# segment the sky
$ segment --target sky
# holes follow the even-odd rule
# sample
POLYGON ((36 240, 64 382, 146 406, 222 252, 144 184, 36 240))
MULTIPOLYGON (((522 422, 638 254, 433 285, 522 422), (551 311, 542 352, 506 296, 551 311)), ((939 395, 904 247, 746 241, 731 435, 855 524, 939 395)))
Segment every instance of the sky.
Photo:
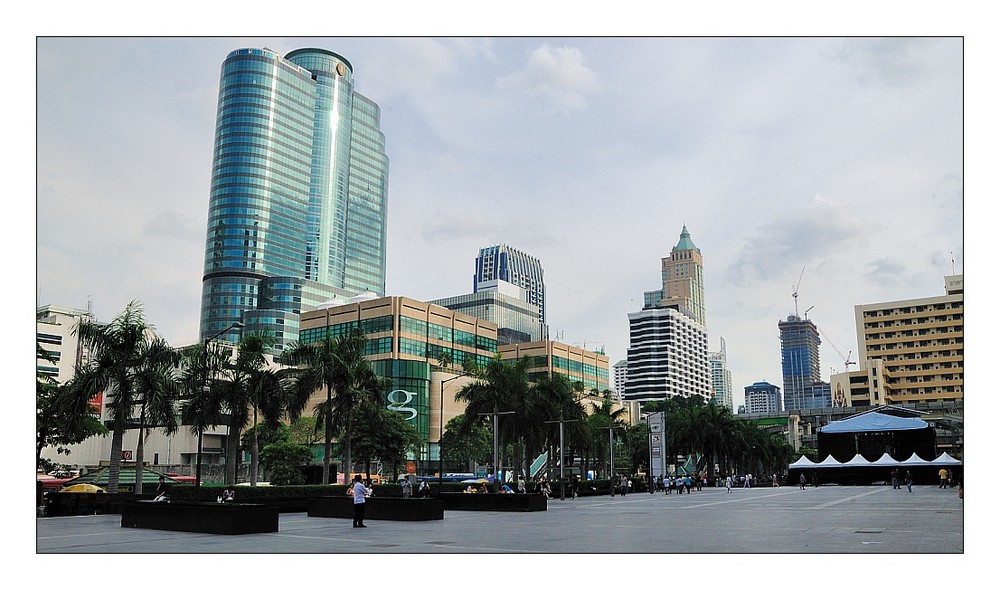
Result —
MULTIPOLYGON (((34 232, 35 252, 14 264, 15 305, 91 306, 100 320, 112 319, 131 300, 142 301, 149 319, 175 346, 196 341, 219 67, 230 50, 266 46, 280 53, 311 46, 334 50, 354 64, 357 91, 380 104, 390 166, 387 293, 429 300, 469 292, 478 248, 502 241, 540 258, 545 271, 551 332, 570 344, 605 348, 612 364, 626 357, 629 313, 640 309, 643 293, 660 287, 659 269, 685 224, 704 258, 707 320, 712 350, 725 338, 737 405, 744 386, 760 380, 782 384, 777 323, 798 308, 822 329, 821 365, 824 378, 857 356, 854 305, 943 294, 944 275, 964 272, 967 254, 981 270, 992 255, 990 201, 997 132, 995 75, 996 37, 986 2, 947 11, 937 1, 809 3, 785 0, 604 4, 507 1, 499 7, 455 1, 296 4, 280 7, 248 0, 235 5, 180 1, 166 9, 116 2, 27 4, 5 21, 7 129, 5 159, 13 224, 34 232), (35 192, 34 211, 21 197, 35 192)), ((977 312, 977 293, 988 292, 989 273, 969 273, 968 341, 966 383, 982 383, 993 318, 977 312)), ((967 558, 985 556, 977 519, 966 520, 967 558)), ((969 427, 965 457, 982 455, 984 428, 969 427)), ((972 470, 968 509, 993 475, 972 470)), ((18 253, 26 241, 21 231, 4 232, 6 251, 18 253)), ((865 578, 889 577, 889 569, 869 567, 865 578)), ((8 339, 8 359, 28 349, 8 339)), ((972 395, 968 403, 983 408, 983 395, 972 395)), ((764 556, 748 556, 747 568, 764 556)))
POLYGON ((824 380, 858 358, 854 305, 944 294, 944 276, 963 272, 963 42, 961 38, 735 37, 385 37, 349 38, 201 37, 41 37, 37 43, 37 303, 92 308, 99 320, 107 321, 136 299, 160 333, 176 346, 197 340, 212 151, 220 66, 231 49, 264 46, 282 54, 305 46, 333 50, 354 64, 355 90, 380 104, 389 163, 386 294, 426 300, 470 293, 478 248, 503 242, 537 257, 544 267, 550 335, 568 344, 605 351, 611 364, 626 358, 629 314, 642 308, 643 292, 660 288, 660 258, 668 257, 685 225, 703 256, 709 349, 725 344, 737 407, 745 386, 760 380, 782 386, 778 322, 798 310, 821 330, 820 363, 824 380))

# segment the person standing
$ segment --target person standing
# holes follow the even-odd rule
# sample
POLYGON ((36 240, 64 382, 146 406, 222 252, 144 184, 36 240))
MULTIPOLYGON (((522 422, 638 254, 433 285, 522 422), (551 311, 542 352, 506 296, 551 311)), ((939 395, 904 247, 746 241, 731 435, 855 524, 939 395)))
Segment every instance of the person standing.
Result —
POLYGON ((355 474, 354 481, 352 487, 354 510, 354 517, 353 528, 366 528, 364 522, 366 497, 371 494, 371 489, 365 486, 362 482, 361 474, 355 474))
POLYGON ((412 494, 412 484, 407 476, 402 480, 402 494, 404 499, 410 498, 412 494))
POLYGON ((804 473, 805 472, 801 473, 800 472, 799 482, 799 486, 800 490, 804 490, 806 487, 806 477, 804 473))
POLYGON ((727 475, 725 480, 725 484, 727 491, 727 493, 732 493, 733 479, 731 475, 727 475))
POLYGON ((948 471, 942 467, 939 471, 939 481, 940 479, 939 489, 944 489, 947 487, 948 477, 948 471))
POLYGON ((900 489, 899 482, 899 474, 898 469, 894 467, 891 472, 891 477, 892 485, 893 489, 900 489))
POLYGON ((912 493, 912 477, 911 473, 908 469, 905 474, 905 482, 907 486, 909 494, 910 493, 912 493))

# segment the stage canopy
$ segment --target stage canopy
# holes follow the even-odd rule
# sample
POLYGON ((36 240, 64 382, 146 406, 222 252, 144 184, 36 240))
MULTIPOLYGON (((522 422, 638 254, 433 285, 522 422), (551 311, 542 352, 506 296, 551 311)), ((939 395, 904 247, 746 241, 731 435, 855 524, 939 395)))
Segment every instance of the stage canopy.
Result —
POLYGON ((820 433, 829 434, 863 432, 874 432, 923 429, 929 427, 928 423, 921 419, 901 417, 877 412, 869 412, 828 424, 820 428, 820 433))

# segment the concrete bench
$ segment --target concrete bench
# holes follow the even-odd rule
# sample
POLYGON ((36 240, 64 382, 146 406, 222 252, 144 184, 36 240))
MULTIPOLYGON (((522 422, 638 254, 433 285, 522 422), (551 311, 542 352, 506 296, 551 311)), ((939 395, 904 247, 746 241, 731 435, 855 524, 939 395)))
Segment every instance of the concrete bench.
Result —
POLYGON ((278 532, 279 512, 277 508, 260 504, 242 503, 182 502, 167 502, 137 501, 122 505, 121 528, 142 528, 188 532, 232 535, 271 532, 278 532))
POLYGON ((441 493, 436 496, 443 501, 445 510, 472 511, 510 511, 519 512, 546 511, 548 500, 541 494, 459 493, 441 493))
MULTIPOLYGON (((416 498, 368 497, 365 503, 365 520, 421 521, 434 520, 442 520, 444 516, 444 506, 441 500, 432 498, 416 498)), ((307 514, 311 517, 353 518, 354 514, 353 498, 340 496, 329 496, 309 498, 307 514)))

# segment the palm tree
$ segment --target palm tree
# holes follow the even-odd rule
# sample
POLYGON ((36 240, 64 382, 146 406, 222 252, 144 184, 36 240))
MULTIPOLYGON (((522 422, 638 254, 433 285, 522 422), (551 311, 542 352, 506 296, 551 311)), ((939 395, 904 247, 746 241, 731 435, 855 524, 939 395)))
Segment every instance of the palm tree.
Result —
POLYGON ((107 393, 106 407, 113 422, 108 491, 117 494, 120 472, 123 438, 127 423, 134 415, 136 405, 143 402, 148 384, 141 376, 152 368, 175 362, 176 352, 161 339, 156 337, 152 326, 146 322, 141 304, 133 300, 108 325, 98 325, 89 321, 81 321, 74 330, 81 344, 91 350, 91 361, 79 368, 74 380, 81 396, 87 400, 101 392, 107 393))
POLYGON ((229 362, 231 355, 225 347, 207 341, 201 345, 186 349, 181 380, 186 399, 182 409, 182 423, 190 426, 191 432, 198 436, 198 447, 196 468, 198 476, 196 483, 200 486, 200 478, 202 458, 202 436, 204 431, 223 422, 222 404, 218 397, 218 388, 212 388, 213 379, 220 375, 223 367, 229 362))
POLYGON ((314 345, 304 345, 299 342, 292 343, 281 356, 281 363, 296 368, 290 372, 299 401, 304 400, 315 391, 325 390, 326 399, 315 407, 316 418, 323 422, 324 438, 323 483, 330 483, 330 466, 334 426, 340 427, 343 432, 344 461, 343 470, 345 474, 350 474, 351 462, 352 407, 357 403, 364 403, 375 395, 386 382, 377 376, 364 354, 367 338, 362 330, 355 328, 349 332, 336 338, 328 335, 314 345))
POLYGON ((262 402, 255 393, 262 396, 267 394, 255 392, 254 387, 263 387, 261 373, 268 370, 265 355, 274 341, 274 336, 264 332, 255 332, 242 337, 238 343, 235 358, 223 367, 223 378, 215 384, 218 389, 218 399, 229 412, 229 419, 226 449, 226 484, 231 485, 236 483, 242 429, 249 423, 252 409, 257 409, 255 403, 262 402))
POLYGON ((168 435, 177 431, 176 409, 181 389, 180 377, 177 371, 183 355, 169 346, 166 341, 157 336, 152 344, 152 349, 164 351, 160 354, 145 356, 142 365, 136 376, 139 391, 141 395, 138 403, 139 409, 139 433, 135 460, 136 466, 135 494, 142 494, 143 489, 142 480, 144 461, 144 443, 153 428, 162 428, 168 435))

